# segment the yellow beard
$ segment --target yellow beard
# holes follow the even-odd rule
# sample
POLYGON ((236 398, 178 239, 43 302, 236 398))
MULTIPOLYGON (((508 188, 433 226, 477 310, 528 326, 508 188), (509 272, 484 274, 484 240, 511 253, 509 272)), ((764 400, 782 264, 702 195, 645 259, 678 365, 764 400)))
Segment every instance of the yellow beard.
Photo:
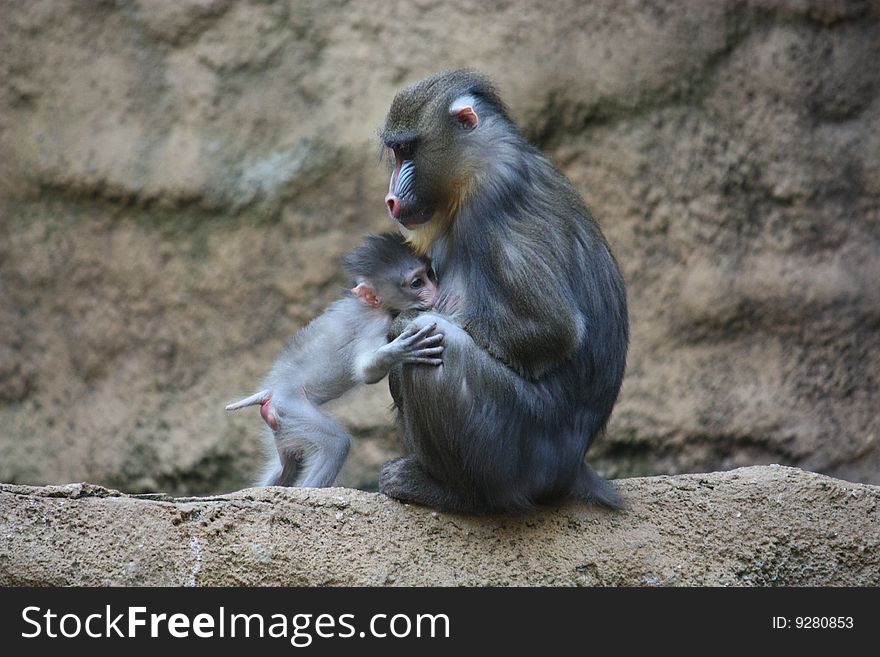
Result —
POLYGON ((417 255, 422 256, 427 255, 433 242, 443 234, 451 223, 451 216, 443 213, 436 213, 430 220, 418 228, 410 230, 403 227, 401 229, 404 236, 409 244, 417 255))
POLYGON ((443 211, 438 211, 426 222, 416 229, 408 229, 401 226, 401 231, 407 242, 418 256, 427 256, 433 243, 448 230, 464 201, 470 189, 463 184, 458 184, 447 209, 443 211))

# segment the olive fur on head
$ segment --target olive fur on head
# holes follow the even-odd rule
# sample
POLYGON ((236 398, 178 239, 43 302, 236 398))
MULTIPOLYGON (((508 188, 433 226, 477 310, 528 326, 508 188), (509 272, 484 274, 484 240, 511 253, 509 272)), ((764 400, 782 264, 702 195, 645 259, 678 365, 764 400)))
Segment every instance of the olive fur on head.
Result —
POLYGON ((386 201, 391 217, 398 222, 415 250, 425 254, 432 240, 448 225, 452 217, 472 192, 474 183, 481 178, 498 145, 516 131, 494 86, 487 77, 468 69, 440 73, 399 92, 393 101, 380 137, 393 156, 394 165, 386 201))

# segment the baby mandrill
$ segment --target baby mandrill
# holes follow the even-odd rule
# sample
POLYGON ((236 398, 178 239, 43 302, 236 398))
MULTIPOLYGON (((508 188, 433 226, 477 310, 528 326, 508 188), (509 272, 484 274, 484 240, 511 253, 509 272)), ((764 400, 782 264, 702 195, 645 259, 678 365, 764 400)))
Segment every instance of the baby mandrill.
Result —
POLYGON ((441 364, 443 334, 434 334, 435 324, 405 331, 389 343, 386 336, 393 318, 404 310, 429 310, 435 303, 437 285, 429 261, 415 255, 398 233, 368 235, 362 244, 344 259, 344 268, 356 283, 350 294, 336 301, 295 335, 279 356, 261 385, 260 392, 226 406, 227 411, 259 404, 261 415, 271 431, 278 458, 272 458, 261 485, 316 487, 330 486, 340 471, 349 450, 350 437, 334 418, 320 408, 322 404, 337 398, 357 385, 375 383, 381 380, 396 363, 409 363, 436 366, 441 364))

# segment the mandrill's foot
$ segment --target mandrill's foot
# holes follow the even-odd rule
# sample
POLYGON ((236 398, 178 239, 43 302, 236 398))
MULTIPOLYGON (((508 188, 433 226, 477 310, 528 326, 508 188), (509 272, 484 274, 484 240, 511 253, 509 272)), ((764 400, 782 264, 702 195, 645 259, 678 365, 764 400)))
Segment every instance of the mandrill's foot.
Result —
POLYGON ((405 457, 386 462, 383 466, 379 482, 379 490, 386 495, 404 501, 452 512, 474 512, 473 505, 467 504, 463 498, 454 491, 448 489, 439 481, 430 476, 422 467, 414 457, 405 457))
POLYGON ((382 468, 379 480, 379 491, 391 497, 405 501, 416 501, 414 497, 413 482, 421 474, 412 475, 413 471, 420 467, 413 457, 403 457, 386 462, 382 468))

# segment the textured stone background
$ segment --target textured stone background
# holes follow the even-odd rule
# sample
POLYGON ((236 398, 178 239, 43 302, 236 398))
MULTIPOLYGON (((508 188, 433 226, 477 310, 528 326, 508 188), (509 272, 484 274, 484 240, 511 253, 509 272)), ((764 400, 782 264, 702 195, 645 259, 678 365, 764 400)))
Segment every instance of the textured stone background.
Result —
MULTIPOLYGON (((562 166, 599 218, 629 282, 633 330, 628 375, 607 438, 593 455, 602 472, 614 476, 701 471, 778 461, 863 482, 880 482, 880 20, 877 3, 800 0, 556 2, 506 1, 295 2, 200 0, 73 2, 0 0, 0 481, 36 484, 88 480, 125 490, 199 494, 234 490, 252 481, 261 457, 257 413, 224 414, 223 404, 251 390, 288 336, 330 301, 344 283, 337 261, 365 232, 390 227, 381 204, 387 177, 374 134, 396 89, 440 68, 470 65, 494 75, 523 131, 562 166)), ((358 443, 340 484, 374 486, 379 464, 397 451, 384 382, 336 405, 358 443)))

